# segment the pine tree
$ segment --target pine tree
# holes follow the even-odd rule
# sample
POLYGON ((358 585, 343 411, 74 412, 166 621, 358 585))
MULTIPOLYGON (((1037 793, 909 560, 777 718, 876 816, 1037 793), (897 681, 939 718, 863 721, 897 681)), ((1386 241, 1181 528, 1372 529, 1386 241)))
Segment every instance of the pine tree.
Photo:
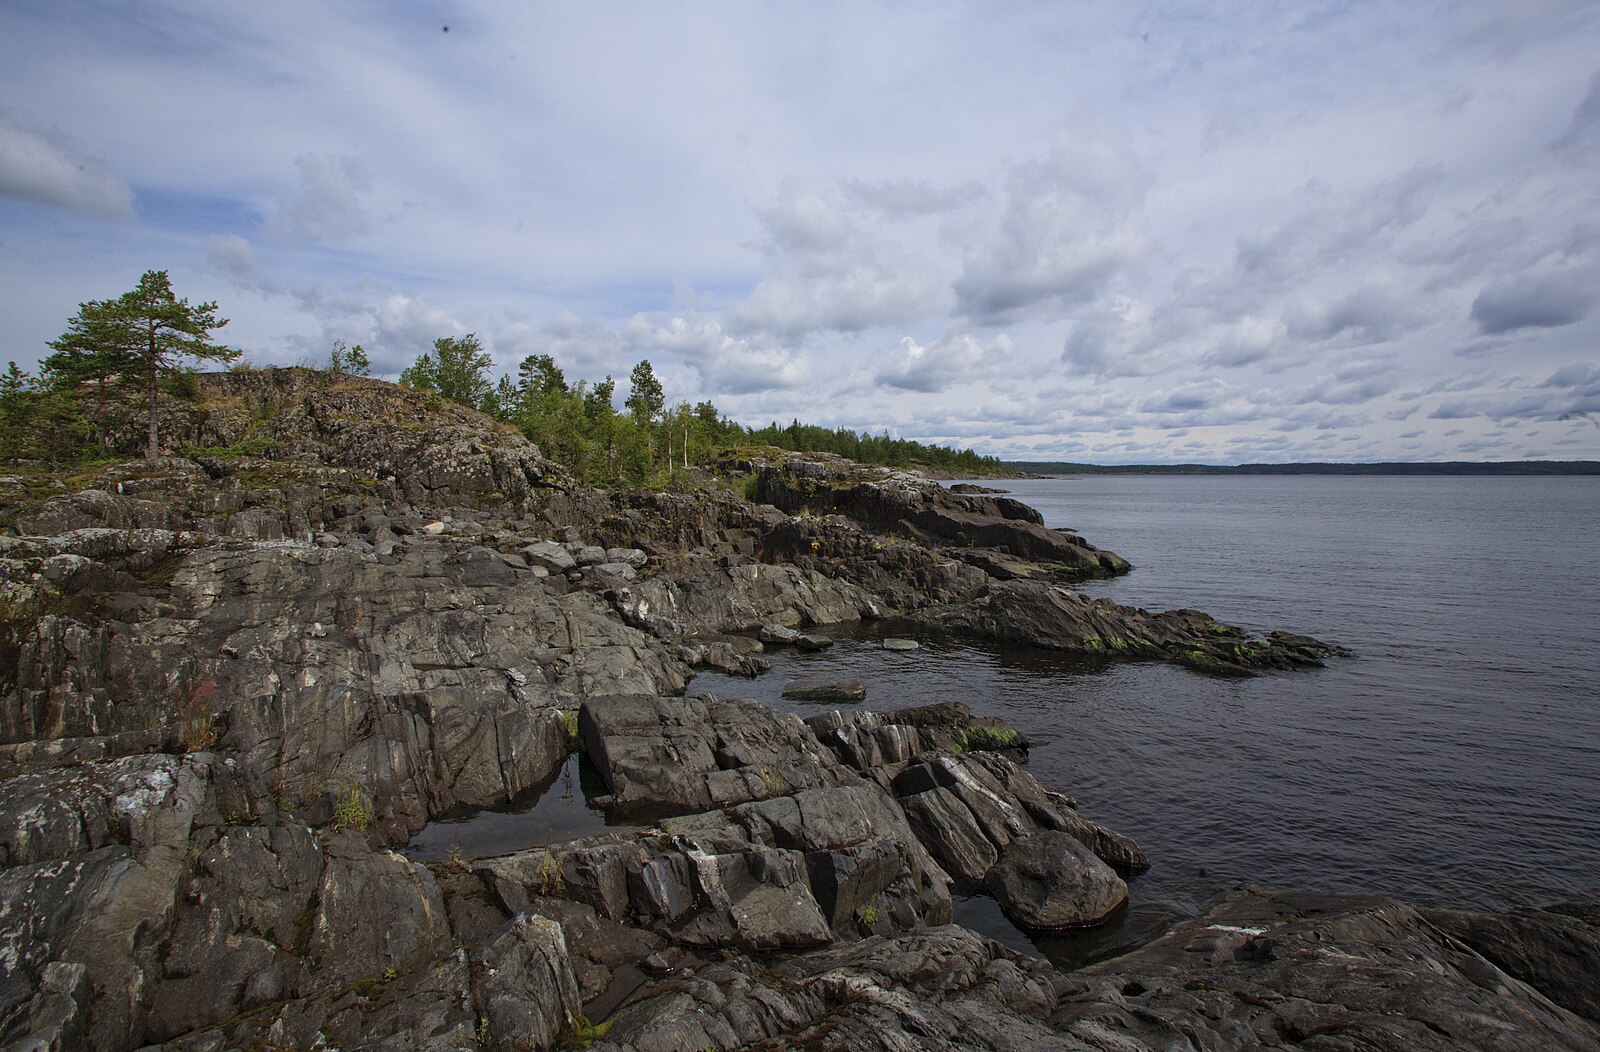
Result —
POLYGON ((111 375, 136 368, 143 378, 148 400, 146 457, 159 456, 158 415, 159 382, 163 375, 175 372, 181 358, 234 361, 240 352, 212 342, 209 333, 229 323, 217 317, 215 301, 195 305, 174 296, 167 271, 146 271, 136 287, 115 300, 83 302, 65 334, 50 345, 58 352, 45 361, 48 371, 73 385, 85 379, 104 381, 111 375))

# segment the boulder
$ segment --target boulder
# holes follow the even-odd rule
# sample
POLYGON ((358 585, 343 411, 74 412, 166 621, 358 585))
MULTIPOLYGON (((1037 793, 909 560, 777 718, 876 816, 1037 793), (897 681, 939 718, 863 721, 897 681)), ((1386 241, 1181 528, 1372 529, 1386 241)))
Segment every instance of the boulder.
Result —
POLYGON ((1009 918, 1025 929, 1055 931, 1086 927, 1102 922, 1127 902, 1128 887, 1112 870, 1068 834, 1053 829, 1014 838, 985 877, 985 883, 1009 918))

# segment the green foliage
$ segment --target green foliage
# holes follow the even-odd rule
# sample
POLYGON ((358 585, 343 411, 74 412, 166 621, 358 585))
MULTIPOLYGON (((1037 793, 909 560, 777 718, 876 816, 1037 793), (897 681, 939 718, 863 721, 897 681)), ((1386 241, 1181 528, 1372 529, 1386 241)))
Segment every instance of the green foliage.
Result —
POLYGON ((495 389, 489 377, 492 359, 473 332, 461 337, 442 337, 435 340, 433 353, 423 353, 400 377, 400 383, 413 389, 432 391, 443 397, 473 408, 485 408, 495 389))
POLYGON ((1010 728, 986 726, 967 727, 962 736, 962 751, 999 751, 1017 749, 1026 749, 1029 745, 1029 741, 1022 733, 1010 728))
POLYGON ((173 293, 167 271, 146 271, 135 288, 113 300, 92 300, 81 303, 78 314, 69 321, 68 331, 50 345, 57 352, 45 360, 45 370, 54 387, 74 389, 89 381, 96 385, 103 400, 113 378, 131 374, 139 377, 147 398, 147 457, 159 456, 158 415, 158 391, 161 380, 177 371, 183 359, 234 361, 241 353, 211 341, 211 332, 229 323, 218 316, 215 301, 193 305, 173 293))
POLYGON ((625 403, 636 425, 646 428, 652 425, 661 414, 664 406, 664 391, 648 359, 643 359, 635 366, 630 375, 630 393, 625 403))
POLYGON ((336 831, 352 829, 364 834, 372 818, 372 813, 359 786, 353 783, 348 783, 336 799, 333 815, 332 828, 336 831))
POLYGON ((89 424, 73 391, 42 386, 12 361, 0 378, 0 459, 13 461, 27 459, 46 460, 54 470, 60 462, 78 459, 89 436, 89 424))
POLYGON ((341 339, 334 341, 330 354, 330 371, 353 376, 370 376, 371 368, 370 359, 360 343, 350 346, 341 339))
POLYGON ((595 1024, 591 1023, 584 1014, 580 1013, 573 1020, 571 1028, 563 1032, 561 1039, 561 1047, 571 1049, 583 1049, 604 1038, 611 1027, 611 1020, 595 1024))

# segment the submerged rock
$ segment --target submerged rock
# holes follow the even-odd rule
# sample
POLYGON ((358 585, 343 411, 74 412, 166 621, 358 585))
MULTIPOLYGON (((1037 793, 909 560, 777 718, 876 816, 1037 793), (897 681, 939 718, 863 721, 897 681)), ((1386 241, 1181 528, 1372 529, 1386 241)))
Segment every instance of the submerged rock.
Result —
POLYGON ((812 702, 858 702, 866 699, 867 686, 861 680, 834 680, 815 678, 808 678, 789 682, 783 687, 782 696, 789 699, 812 702))

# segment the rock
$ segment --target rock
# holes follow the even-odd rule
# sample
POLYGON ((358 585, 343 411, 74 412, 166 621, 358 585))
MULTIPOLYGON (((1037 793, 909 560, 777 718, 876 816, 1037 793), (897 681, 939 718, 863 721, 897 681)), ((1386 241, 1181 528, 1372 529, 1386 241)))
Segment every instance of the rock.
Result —
POLYGON ((1287 892, 1248 887, 1235 891, 1201 917, 1183 922, 1159 939, 1128 954, 1081 969, 1065 979, 1062 1000, 1048 1020, 1063 1040, 1097 1048, 1231 1048, 1294 1045, 1335 1049, 1448 1050, 1467 1048, 1576 1050, 1597 1048, 1600 1029, 1558 1006, 1427 922, 1415 909, 1389 900, 1287 892))
POLYGON ((1306 637, 1274 633, 1261 640, 1248 639, 1241 630, 1217 622, 1199 611, 1177 610, 1156 614, 1118 605, 1107 599, 1088 599, 1078 593, 1040 580, 996 581, 971 601, 931 608, 912 614, 912 620, 940 630, 969 633, 992 640, 1117 657, 1173 660, 1204 671, 1245 676, 1263 669, 1319 666, 1324 658, 1341 651, 1306 637))
POLYGON ((577 565, 576 561, 564 546, 551 541, 540 541, 522 548, 520 552, 531 564, 543 566, 549 571, 562 572, 572 569, 577 565))
POLYGON ((1099 550, 1075 535, 1045 528, 1037 512, 1010 498, 956 495, 929 480, 903 472, 884 472, 823 454, 791 455, 756 467, 760 498, 793 515, 841 514, 869 529, 884 532, 910 532, 932 544, 997 549, 1016 557, 1050 565, 1061 575, 1079 579, 1110 576, 1127 571, 1128 563, 1112 553, 1099 550))
POLYGON ((784 686, 782 696, 789 699, 816 702, 858 702, 864 700, 867 692, 866 685, 859 680, 834 680, 810 678, 792 681, 784 686))
POLYGON ((930 754, 917 757, 894 776, 892 784, 912 826, 944 867, 969 887, 981 883, 1002 852, 1014 839, 1046 829, 1067 833, 1111 867, 1130 875, 1148 867, 1144 854, 1133 841, 1084 818, 1066 798, 1045 789, 1025 771, 1001 755, 977 752, 957 755, 930 754))
POLYGON ((764 644, 793 645, 801 639, 801 633, 791 628, 776 624, 763 624, 760 628, 758 635, 759 640, 764 644))
POLYGON ((445 523, 441 521, 434 521, 426 524, 421 527, 420 531, 423 535, 431 537, 437 537, 443 534, 446 529, 445 523))
POLYGON ((682 638, 703 634, 757 631, 765 625, 826 624, 881 616, 883 608, 875 598, 860 587, 794 566, 753 563, 714 569, 677 579, 662 575, 639 581, 610 595, 618 611, 629 624, 648 629, 663 637, 682 638))
POLYGON ((485 1036, 490 1048, 531 1052, 556 1047, 562 1034, 582 1012, 582 1001, 561 925, 543 917, 520 913, 485 944, 478 956, 477 998, 488 1024, 485 1036))
POLYGON ((920 645, 916 640, 894 637, 885 637, 881 642, 882 649, 893 651, 908 651, 919 649, 920 645))
POLYGON ((605 558, 606 562, 619 562, 624 563, 636 569, 642 569, 648 562, 648 554, 639 548, 614 547, 606 549, 605 558))
POLYGON ((687 813, 795 792, 801 789, 851 784, 857 777, 841 765, 794 716, 784 716, 758 704, 706 695, 682 698, 635 696, 594 697, 583 702, 578 724, 586 747, 610 790, 610 805, 628 812, 687 813))
POLYGON ((313 917, 309 949, 323 983, 338 983, 341 977, 380 976, 391 970, 401 973, 416 972, 451 949, 451 936, 442 897, 429 870, 392 853, 374 853, 354 833, 347 832, 330 839, 316 913, 313 917))
POLYGON ((1600 927, 1593 909, 1568 915, 1556 908, 1503 914, 1425 908, 1420 914, 1432 925, 1470 947, 1503 971, 1532 987, 1558 1005, 1593 1022, 1600 1023, 1600 945, 1600 927))
POLYGON ((579 566, 594 566, 607 562, 607 551, 602 547, 591 545, 578 545, 568 549, 579 566))
POLYGON ((630 581, 637 577, 637 571, 632 564, 624 562, 606 562, 594 565, 594 569, 598 572, 623 581, 630 581))
POLYGON ((1113 871, 1067 833, 1051 830, 1022 836, 1010 842, 984 880, 1010 919, 1027 929, 1051 931, 1090 926, 1104 921, 1127 902, 1128 887, 1113 871))
POLYGON ((762 965, 737 956, 689 974, 657 983, 646 995, 618 1012, 600 1049, 675 1052, 680 1049, 759 1047, 839 1050, 1047 1048, 1065 1047, 1047 1026, 1043 1017, 1055 1005, 1057 980, 1043 961, 1023 956, 961 928, 942 926, 838 945, 762 965))

